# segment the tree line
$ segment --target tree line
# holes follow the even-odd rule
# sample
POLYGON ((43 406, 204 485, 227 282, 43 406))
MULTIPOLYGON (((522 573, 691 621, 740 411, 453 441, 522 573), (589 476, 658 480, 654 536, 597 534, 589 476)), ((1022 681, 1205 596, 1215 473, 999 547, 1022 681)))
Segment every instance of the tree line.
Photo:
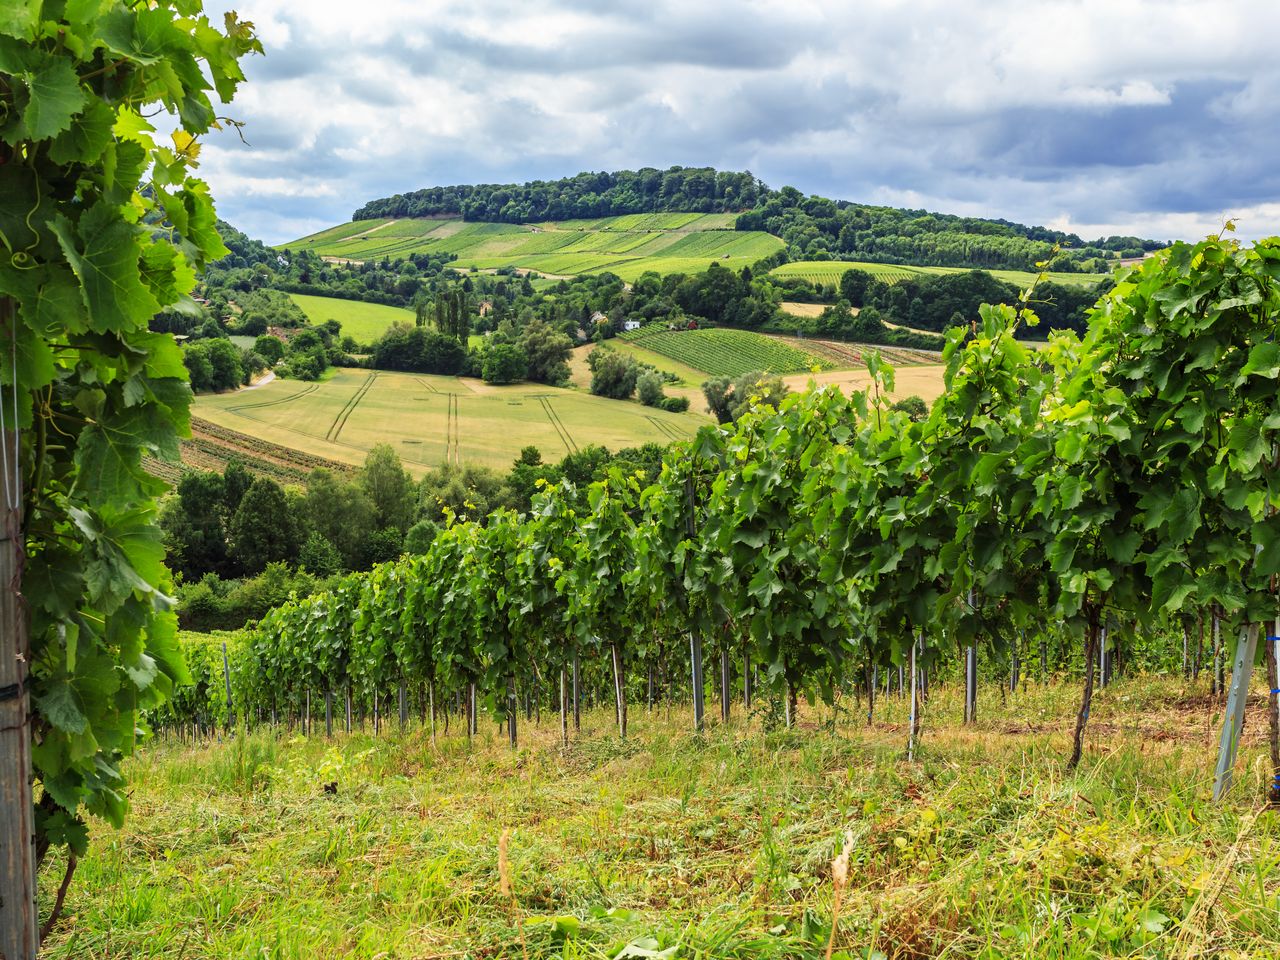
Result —
POLYGON ((413 217, 456 217, 476 221, 518 223, 537 222, 661 212, 735 212, 751 208, 769 189, 749 172, 717 171, 710 167, 690 168, 673 166, 665 170, 645 167, 635 171, 587 172, 553 181, 533 181, 522 184, 488 184, 433 187, 370 201, 354 212, 352 220, 413 217))
POLYGON ((483 525, 491 513, 501 510, 527 511, 540 485, 568 482, 584 488, 611 465, 656 477, 662 454, 661 446, 650 444, 613 453, 593 444, 546 464, 536 447, 526 447, 507 472, 477 465, 443 465, 414 480, 389 444, 373 447, 361 468, 349 473, 318 467, 300 484, 281 484, 266 476, 256 476, 239 461, 230 461, 222 473, 195 470, 185 473, 161 505, 160 522, 167 564, 177 575, 178 618, 184 628, 200 630, 239 628, 294 595, 305 596, 326 588, 336 577, 426 549, 450 518, 468 517, 483 525))

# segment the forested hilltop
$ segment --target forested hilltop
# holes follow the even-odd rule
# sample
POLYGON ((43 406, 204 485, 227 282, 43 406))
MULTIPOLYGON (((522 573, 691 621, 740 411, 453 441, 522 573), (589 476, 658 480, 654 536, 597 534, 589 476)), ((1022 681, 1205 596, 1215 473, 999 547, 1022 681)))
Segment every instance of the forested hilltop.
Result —
POLYGON ((371 201, 354 212, 353 220, 450 216, 478 222, 527 223, 663 212, 737 213, 736 230, 766 232, 785 240, 791 260, 857 260, 918 265, 1033 270, 1039 262, 1050 260, 1050 270, 1065 272, 1106 272, 1116 259, 1139 256, 1166 245, 1163 241, 1117 236, 1085 240, 1075 234, 998 219, 966 217, 808 196, 788 185, 776 191, 750 173, 674 166, 664 171, 653 168, 612 172, 586 172, 558 180, 433 187, 371 201))

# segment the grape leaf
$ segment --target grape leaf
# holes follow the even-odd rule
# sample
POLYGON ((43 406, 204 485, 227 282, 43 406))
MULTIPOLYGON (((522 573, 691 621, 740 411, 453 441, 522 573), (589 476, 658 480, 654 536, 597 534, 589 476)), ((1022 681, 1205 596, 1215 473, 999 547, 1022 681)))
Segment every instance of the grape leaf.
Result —
POLYGON ((51 57, 26 76, 29 96, 23 115, 23 122, 29 137, 34 140, 44 140, 70 128, 73 116, 86 104, 87 96, 71 63, 61 58, 51 57))
POLYGON ((83 300, 89 314, 90 328, 98 332, 136 329, 145 326, 162 307, 141 279, 136 239, 138 228, 119 219, 114 207, 104 201, 89 208, 75 228, 65 217, 59 216, 52 227, 66 257, 81 282, 83 300))

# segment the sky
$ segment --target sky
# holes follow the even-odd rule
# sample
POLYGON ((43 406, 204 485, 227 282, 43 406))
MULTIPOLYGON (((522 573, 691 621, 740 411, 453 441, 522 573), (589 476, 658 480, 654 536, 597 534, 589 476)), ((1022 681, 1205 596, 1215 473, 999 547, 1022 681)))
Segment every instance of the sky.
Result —
POLYGON ((1086 239, 1111 234, 1194 240, 1235 219, 1244 238, 1280 233, 1280 5, 1271 0, 968 0, 860 0, 856 3, 588 0, 210 0, 211 15, 232 7, 256 25, 267 53, 246 62, 248 81, 224 113, 244 123, 244 143, 229 129, 206 140, 201 167, 225 220, 269 243, 288 241, 345 220, 367 200, 435 185, 552 179, 581 172, 679 165, 750 171, 775 188, 785 185, 830 198, 1008 219, 1073 231, 1086 239))

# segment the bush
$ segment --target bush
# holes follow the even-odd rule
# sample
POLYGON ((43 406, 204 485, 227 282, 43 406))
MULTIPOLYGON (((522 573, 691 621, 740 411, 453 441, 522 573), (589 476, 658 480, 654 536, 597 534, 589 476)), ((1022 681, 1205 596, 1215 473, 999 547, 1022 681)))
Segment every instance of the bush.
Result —
POLYGON ((629 399, 635 390, 640 369, 635 359, 604 347, 596 347, 588 357, 588 364, 592 372, 591 393, 600 396, 622 400, 629 399))
POLYGON ((685 412, 689 409, 690 403, 688 397, 682 396, 665 396, 660 403, 660 408, 667 411, 681 413, 685 412))
POLYGON ((492 384, 509 384, 525 378, 528 365, 524 352, 518 347, 512 344, 498 343, 491 345, 484 351, 482 365, 482 377, 484 382, 492 384))
POLYGON ((637 399, 644 405, 654 407, 660 406, 664 398, 662 377, 655 371, 647 371, 638 377, 636 384, 637 399))

